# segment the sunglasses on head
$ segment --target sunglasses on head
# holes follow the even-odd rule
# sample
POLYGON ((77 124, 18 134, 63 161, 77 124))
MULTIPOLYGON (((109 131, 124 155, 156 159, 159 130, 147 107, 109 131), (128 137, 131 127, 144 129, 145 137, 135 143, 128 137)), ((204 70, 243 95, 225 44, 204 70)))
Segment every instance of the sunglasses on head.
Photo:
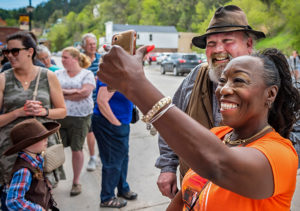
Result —
POLYGON ((3 49, 2 52, 4 56, 8 56, 10 52, 14 57, 15 57, 19 55, 20 50, 27 50, 30 48, 14 48, 10 49, 3 49))

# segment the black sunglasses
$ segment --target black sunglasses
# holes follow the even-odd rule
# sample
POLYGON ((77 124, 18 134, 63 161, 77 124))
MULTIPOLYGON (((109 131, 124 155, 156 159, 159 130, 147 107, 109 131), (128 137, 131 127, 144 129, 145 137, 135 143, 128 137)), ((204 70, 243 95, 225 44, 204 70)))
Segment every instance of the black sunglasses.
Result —
POLYGON ((20 50, 27 50, 30 48, 14 48, 10 49, 3 49, 2 51, 3 55, 7 57, 9 54, 10 53, 15 57, 19 55, 20 50))

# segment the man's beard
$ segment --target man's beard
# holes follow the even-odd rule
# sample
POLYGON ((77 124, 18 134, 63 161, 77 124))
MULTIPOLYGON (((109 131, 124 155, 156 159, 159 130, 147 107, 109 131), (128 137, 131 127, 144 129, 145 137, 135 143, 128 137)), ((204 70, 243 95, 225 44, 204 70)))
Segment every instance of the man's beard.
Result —
POLYGON ((224 53, 220 54, 214 54, 210 60, 209 61, 209 76, 210 80, 216 83, 218 83, 222 72, 225 68, 226 66, 233 57, 229 54, 227 53, 224 53), (220 56, 224 57, 224 56, 230 59, 229 60, 227 63, 215 64, 214 65, 213 60, 216 58, 214 57, 219 57, 217 56, 222 57, 220 56))

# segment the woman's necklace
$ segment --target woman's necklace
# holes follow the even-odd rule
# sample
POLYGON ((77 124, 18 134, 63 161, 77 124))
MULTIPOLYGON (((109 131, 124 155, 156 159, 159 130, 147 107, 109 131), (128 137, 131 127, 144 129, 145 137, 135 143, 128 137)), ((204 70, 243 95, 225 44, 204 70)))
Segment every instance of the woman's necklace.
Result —
POLYGON ((269 129, 272 128, 270 125, 265 126, 262 130, 261 130, 252 136, 246 139, 242 139, 232 140, 231 139, 233 132, 233 130, 222 142, 225 144, 229 144, 235 146, 247 143, 247 142, 255 137, 256 137, 262 134, 269 129))
MULTIPOLYGON (((36 73, 35 69, 33 67, 33 70, 31 74, 26 78, 30 81, 34 78, 34 77, 36 73)), ((20 82, 26 86, 30 83, 26 80, 26 81, 19 79, 20 82)))

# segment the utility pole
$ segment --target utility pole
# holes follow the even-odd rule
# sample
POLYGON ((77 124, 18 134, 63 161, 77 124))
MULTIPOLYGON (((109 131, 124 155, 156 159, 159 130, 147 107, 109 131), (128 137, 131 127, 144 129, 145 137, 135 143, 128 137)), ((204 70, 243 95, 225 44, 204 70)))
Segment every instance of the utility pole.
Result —
MULTIPOLYGON (((29 11, 29 19, 30 17, 29 22, 29 31, 33 30, 32 29, 32 24, 31 20, 32 16, 31 18, 32 14, 31 16, 31 11, 29 11)), ((29 6, 31 9, 31 0, 29 0, 29 6)))
POLYGON ((26 10, 29 15, 29 31, 33 30, 32 29, 32 19, 31 21, 32 17, 32 13, 34 8, 32 7, 31 0, 29 0, 29 6, 27 6, 26 10))

